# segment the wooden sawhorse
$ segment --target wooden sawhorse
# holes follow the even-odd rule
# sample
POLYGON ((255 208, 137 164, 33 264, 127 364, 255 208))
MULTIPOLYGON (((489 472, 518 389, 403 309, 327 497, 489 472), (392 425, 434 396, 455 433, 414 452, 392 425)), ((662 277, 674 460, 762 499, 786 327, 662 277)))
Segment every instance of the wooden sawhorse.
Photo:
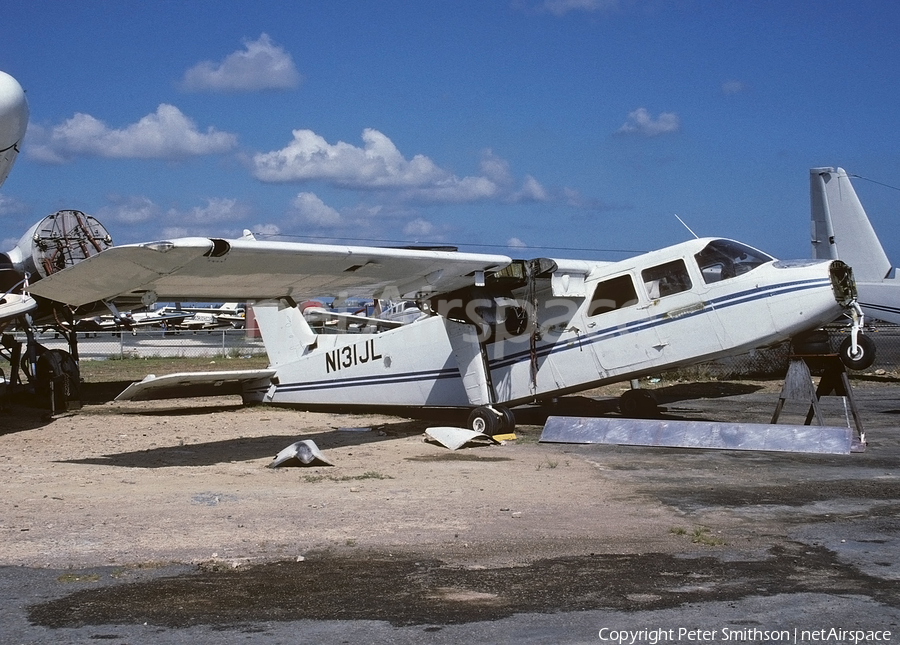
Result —
POLYGON ((859 443, 865 447, 865 432, 855 402, 845 366, 837 354, 816 355, 812 356, 792 355, 780 396, 771 423, 776 423, 787 399, 809 402, 810 406, 804 425, 810 425, 814 416, 818 425, 825 425, 818 401, 824 396, 841 396, 849 407, 853 418, 859 443), (812 377, 807 362, 807 358, 813 358, 824 365, 824 371, 817 388, 813 389, 812 377))

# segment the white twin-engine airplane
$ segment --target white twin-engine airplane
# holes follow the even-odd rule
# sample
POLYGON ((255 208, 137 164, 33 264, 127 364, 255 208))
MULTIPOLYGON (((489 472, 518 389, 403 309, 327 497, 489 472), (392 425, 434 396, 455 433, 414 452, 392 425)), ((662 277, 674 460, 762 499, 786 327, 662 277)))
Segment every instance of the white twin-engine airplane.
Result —
MULTIPOLYGON (((19 153, 19 147, 26 131, 29 113, 24 91, 16 79, 0 70, 0 186, 5 182, 19 153)), ((11 320, 35 308, 38 304, 23 288, 28 286, 26 277, 15 271, 11 259, 0 253, 0 326, 4 320, 11 320)))
MULTIPOLYGON (((13 249, 0 253, 0 332, 8 325, 21 322, 23 315, 53 319, 65 317, 54 313, 53 303, 41 303, 30 294, 28 286, 46 275, 75 263, 88 256, 110 246, 112 242, 109 235, 96 219, 77 211, 66 210, 58 212, 42 219, 27 230, 13 249)), ((18 155, 28 125, 29 111, 24 90, 16 79, 0 70, 0 186, 6 180, 18 155)))
MULTIPOLYGON (((156 398, 240 391, 246 403, 262 402, 300 407, 369 410, 404 407, 471 408, 470 427, 493 435, 513 427, 512 407, 743 352, 782 341, 849 314, 855 344, 862 322, 851 269, 842 261, 780 261, 737 241, 710 238, 693 240, 617 262, 552 259, 513 260, 503 255, 257 241, 248 232, 238 240, 187 238, 113 247, 39 281, 33 292, 75 306, 97 300, 135 302, 232 299, 251 302, 270 361, 268 369, 151 376, 129 387, 119 398, 156 398), (322 294, 416 301, 427 315, 412 322, 370 333, 316 334, 296 304, 322 294)), ((641 389, 625 393, 620 405, 626 415, 642 415, 646 400, 641 389)))
MULTIPOLYGON (((95 218, 73 210, 64 210, 43 218, 27 230, 13 249, 0 253, 0 334, 14 327, 26 333, 24 356, 20 344, 10 335, 3 334, 0 357, 10 361, 12 383, 17 383, 19 365, 26 365, 24 372, 36 391, 70 393, 76 392, 79 379, 77 365, 77 342, 73 323, 80 313, 61 303, 35 298, 29 288, 43 277, 113 245, 109 234, 95 218), (34 324, 39 321, 55 328, 67 338, 71 353, 43 348, 35 339, 34 324), (68 386, 55 388, 51 382, 66 378, 68 386)), ((25 92, 16 79, 0 70, 0 186, 5 182, 19 153, 26 132, 29 114, 25 92)), ((0 395, 6 390, 6 377, 0 368, 0 395)))

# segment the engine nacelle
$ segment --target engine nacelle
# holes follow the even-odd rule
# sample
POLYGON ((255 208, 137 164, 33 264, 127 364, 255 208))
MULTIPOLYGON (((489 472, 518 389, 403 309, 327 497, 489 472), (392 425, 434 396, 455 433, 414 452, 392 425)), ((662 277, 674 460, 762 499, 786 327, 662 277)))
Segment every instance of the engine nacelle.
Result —
POLYGON ((6 273, 6 278, 0 278, 0 292, 4 291, 26 276, 31 283, 90 257, 113 245, 112 238, 102 224, 94 217, 75 210, 63 210, 48 216, 38 222, 27 231, 12 250, 4 254, 0 252, 0 274, 6 273))

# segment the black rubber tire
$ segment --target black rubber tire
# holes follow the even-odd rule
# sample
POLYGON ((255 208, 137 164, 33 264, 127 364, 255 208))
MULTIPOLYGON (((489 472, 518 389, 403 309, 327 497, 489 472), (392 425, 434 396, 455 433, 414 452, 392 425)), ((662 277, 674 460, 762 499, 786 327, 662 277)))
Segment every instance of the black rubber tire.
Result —
POLYGON ((632 389, 623 393, 619 399, 619 409, 621 414, 626 417, 633 418, 653 418, 659 415, 658 403, 653 395, 650 391, 642 389, 632 389))
POLYGON ((493 406, 500 414, 500 426, 498 430, 495 434, 509 434, 515 432, 516 422, 514 414, 509 408, 502 406, 493 406))
POLYGON ((49 397, 52 392, 53 401, 47 400, 48 406, 57 411, 64 411, 68 409, 68 401, 80 398, 79 394, 80 384, 80 377, 77 364, 69 353, 63 350, 53 349, 45 352, 38 358, 36 366, 35 387, 36 392, 49 397))
POLYGON ((847 368, 854 370, 864 370, 870 367, 874 363, 876 352, 874 341, 862 334, 857 335, 857 349, 858 351, 856 356, 851 355, 851 337, 849 336, 842 341, 839 350, 841 360, 847 368))
POLYGON ((481 406, 473 409, 468 418, 468 427, 473 430, 491 436, 498 433, 501 423, 501 417, 487 406, 481 406))

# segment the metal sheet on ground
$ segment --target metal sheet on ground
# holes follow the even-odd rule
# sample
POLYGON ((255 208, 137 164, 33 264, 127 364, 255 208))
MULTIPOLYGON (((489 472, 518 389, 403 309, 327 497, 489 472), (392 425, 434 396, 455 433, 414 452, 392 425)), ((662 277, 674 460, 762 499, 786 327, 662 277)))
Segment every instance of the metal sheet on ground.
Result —
POLYGON ((573 417, 550 416, 547 420, 540 438, 540 442, 584 444, 588 443, 737 450, 750 450, 831 454, 847 454, 864 450, 864 446, 855 440, 853 431, 848 427, 736 423, 672 420, 646 420, 615 418, 573 417))

